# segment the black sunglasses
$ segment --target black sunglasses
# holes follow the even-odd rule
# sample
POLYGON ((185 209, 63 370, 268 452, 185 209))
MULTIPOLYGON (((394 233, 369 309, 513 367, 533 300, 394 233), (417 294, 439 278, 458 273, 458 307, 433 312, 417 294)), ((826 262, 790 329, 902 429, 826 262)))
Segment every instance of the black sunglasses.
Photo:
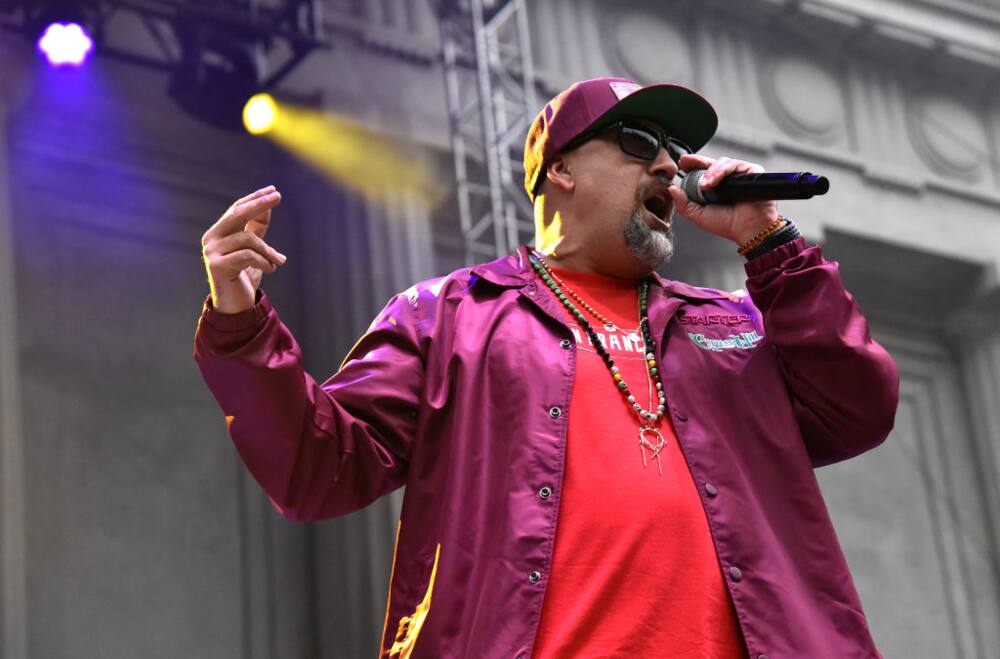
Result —
MULTIPOLYGON (((565 153, 571 151, 586 142, 615 128, 621 150, 628 155, 647 161, 654 161, 657 157, 661 146, 666 149, 669 156, 678 166, 681 156, 695 152, 684 143, 657 130, 629 120, 623 120, 582 133, 568 143, 560 152, 565 153)), ((544 180, 544 172, 549 163, 546 163, 537 179, 534 194, 537 194, 544 180)))
POLYGON ((607 131, 615 129, 617 134, 619 146, 624 153, 643 160, 652 161, 658 156, 661 146, 666 149, 668 154, 673 161, 678 164, 682 155, 694 152, 686 144, 655 129, 638 123, 627 121, 619 121, 610 125, 582 134, 573 140, 564 150, 570 150, 595 137, 607 131))

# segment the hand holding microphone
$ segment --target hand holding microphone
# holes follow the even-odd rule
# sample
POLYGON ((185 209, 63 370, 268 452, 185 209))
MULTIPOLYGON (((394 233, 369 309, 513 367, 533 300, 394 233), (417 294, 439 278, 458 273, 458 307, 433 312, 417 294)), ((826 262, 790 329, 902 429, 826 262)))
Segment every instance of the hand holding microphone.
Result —
POLYGON ((716 160, 696 154, 684 154, 678 163, 684 179, 680 185, 673 185, 669 188, 677 211, 702 229, 742 245, 772 224, 778 217, 776 199, 805 199, 817 194, 824 194, 829 188, 829 181, 824 177, 810 174, 766 173, 761 165, 725 157, 716 160))
POLYGON ((805 199, 824 194, 829 190, 829 182, 827 178, 806 172, 796 173, 786 173, 766 172, 728 175, 712 188, 701 190, 699 184, 704 176, 705 170, 695 170, 684 177, 682 187, 689 199, 703 205, 714 204, 727 204, 752 201, 805 199))

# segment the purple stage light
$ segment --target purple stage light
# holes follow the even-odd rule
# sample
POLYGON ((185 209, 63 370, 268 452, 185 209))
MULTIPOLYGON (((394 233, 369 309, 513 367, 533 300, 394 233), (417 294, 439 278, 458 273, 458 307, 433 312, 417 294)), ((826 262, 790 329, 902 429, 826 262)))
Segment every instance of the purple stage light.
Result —
POLYGON ((73 66, 81 66, 93 51, 93 40, 84 28, 79 23, 61 23, 55 22, 46 27, 38 41, 38 50, 43 53, 50 64, 56 66, 68 65, 73 66))

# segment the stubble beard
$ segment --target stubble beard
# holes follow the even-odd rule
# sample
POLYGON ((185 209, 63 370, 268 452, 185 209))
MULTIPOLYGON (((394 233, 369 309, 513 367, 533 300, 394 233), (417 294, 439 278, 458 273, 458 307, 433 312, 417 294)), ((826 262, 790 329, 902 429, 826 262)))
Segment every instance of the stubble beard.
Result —
MULTIPOLYGON (((639 200, 632 211, 624 232, 625 241, 630 250, 637 259, 645 265, 653 269, 670 260, 674 250, 672 228, 669 226, 664 229, 650 227, 644 219, 643 213, 647 212, 644 205, 639 200)), ((671 224, 673 213, 672 207, 666 221, 671 224)))

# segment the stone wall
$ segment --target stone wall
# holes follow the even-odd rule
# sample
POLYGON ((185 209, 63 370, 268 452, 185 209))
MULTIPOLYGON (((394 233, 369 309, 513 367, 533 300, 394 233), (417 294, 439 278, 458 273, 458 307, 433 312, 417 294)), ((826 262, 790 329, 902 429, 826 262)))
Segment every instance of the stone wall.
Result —
MULTIPOLYGON (((289 523, 275 513, 232 449, 219 411, 190 359, 194 323, 206 291, 198 238, 235 196, 273 181, 285 193, 270 239, 291 261, 264 286, 305 350, 307 370, 325 380, 388 297, 414 281, 459 266, 449 205, 431 207, 404 189, 363 200, 264 141, 216 131, 180 114, 166 97, 164 74, 97 57, 83 76, 60 76, 41 67, 28 43, 4 34, 0 42, 0 459, 3 657, 370 657, 381 627, 400 494, 349 517, 307 526, 289 523)), ((577 79, 609 74, 681 82, 702 90, 720 111, 720 131, 705 153, 751 159, 769 168, 821 172, 833 181, 827 197, 781 206, 833 259, 902 370, 904 389, 895 432, 883 446, 854 460, 819 470, 818 476, 883 655, 988 657, 1000 644, 1000 523, 1000 277, 1000 110, 996 82, 1000 66, 1000 10, 986 3, 824 0, 671 2, 529 1, 540 99, 577 79)), ((308 58, 287 82, 288 91, 322 94, 325 109, 414 142, 449 181, 448 129, 436 23, 430 2, 330 0, 326 15, 334 48, 308 58)), ((743 268, 730 245, 679 224, 677 257, 664 274, 703 285, 742 288, 743 268)))

